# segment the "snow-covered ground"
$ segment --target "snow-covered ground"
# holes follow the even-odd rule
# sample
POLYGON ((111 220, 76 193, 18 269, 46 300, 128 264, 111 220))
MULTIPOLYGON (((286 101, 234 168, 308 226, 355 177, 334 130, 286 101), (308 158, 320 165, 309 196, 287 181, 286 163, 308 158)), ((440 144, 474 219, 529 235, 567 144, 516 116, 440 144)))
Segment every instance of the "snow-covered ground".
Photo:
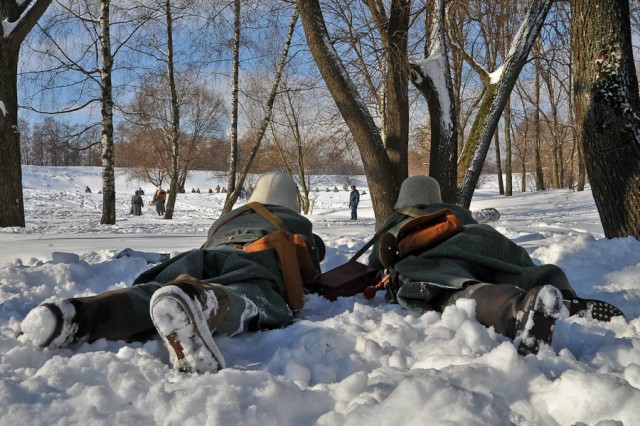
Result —
MULTIPOLYGON (((229 366, 216 374, 184 374, 171 370, 163 344, 158 339, 143 344, 103 341, 63 349, 39 350, 15 339, 21 319, 36 305, 51 298, 89 295, 128 285, 147 266, 143 258, 112 259, 122 248, 176 254, 203 244, 210 223, 219 215, 224 195, 207 193, 209 188, 226 185, 223 177, 203 172, 193 173, 186 185, 187 193, 179 196, 173 221, 161 220, 148 205, 154 187, 129 180, 118 172, 118 218, 116 226, 101 226, 100 168, 23 168, 27 227, 0 229, 0 425, 104 424, 269 425, 506 425, 640 424, 640 242, 632 239, 605 240, 590 191, 580 193, 563 190, 518 194, 507 199, 498 195, 494 185, 488 184, 476 192, 471 210, 496 206, 503 216, 492 225, 528 250, 537 263, 556 263, 565 270, 580 296, 601 298, 620 307, 627 316, 605 324, 575 317, 558 321, 552 347, 543 347, 537 356, 519 357, 512 342, 475 322, 473 302, 464 299, 446 311, 419 316, 383 302, 383 293, 368 301, 360 295, 331 302, 315 295, 307 296, 301 319, 287 328, 216 340, 229 366), (128 216, 130 196, 141 185, 146 192, 143 216, 128 216), (191 188, 200 188, 202 194, 190 194, 191 188), (87 184, 94 193, 83 193, 87 184)), ((358 222, 349 221, 348 192, 341 190, 346 178, 325 176, 316 185, 314 211, 309 217, 328 247, 323 269, 333 268, 350 257, 375 231, 369 194, 362 196, 358 222), (336 185, 340 192, 325 192, 336 185)), ((368 191, 364 177, 358 176, 351 182, 368 191)))

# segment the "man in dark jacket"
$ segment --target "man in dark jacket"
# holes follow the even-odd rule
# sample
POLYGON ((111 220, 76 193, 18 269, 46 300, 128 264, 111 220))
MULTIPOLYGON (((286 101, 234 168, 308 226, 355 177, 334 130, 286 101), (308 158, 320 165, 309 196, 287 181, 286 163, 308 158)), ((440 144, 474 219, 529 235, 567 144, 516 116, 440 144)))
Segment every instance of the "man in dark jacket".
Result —
POLYGON ((518 340, 518 350, 520 354, 537 353, 540 342, 550 343, 556 319, 567 314, 590 315, 596 319, 607 321, 623 312, 606 302, 581 299, 576 295, 563 271, 555 265, 535 265, 526 251, 488 225, 477 223, 468 210, 455 205, 442 203, 439 185, 435 179, 427 176, 411 176, 403 182, 394 213, 382 227, 389 227, 389 233, 383 235, 373 249, 369 264, 383 269, 393 277, 392 285, 388 287, 388 299, 420 312, 435 309, 440 311, 460 298, 470 298, 476 301, 476 315, 479 322, 510 338, 518 340), (462 222, 462 229, 435 246, 399 258, 397 236, 402 226, 414 218, 406 213, 425 215, 447 209, 462 222))
POLYGON ((351 220, 357 220, 357 208, 359 203, 360 195, 358 190, 357 192, 355 185, 352 185, 349 200, 349 206, 351 209, 351 220))
MULTIPOLYGON (((250 330, 278 328, 287 325, 293 320, 295 312, 287 303, 286 287, 275 250, 269 249, 253 252, 245 252, 242 247, 277 229, 270 221, 253 209, 243 206, 221 217, 212 224, 207 241, 201 249, 183 253, 148 270, 135 279, 132 287, 110 291, 94 296, 73 298, 40 305, 32 310, 21 323, 22 339, 40 347, 60 347, 83 341, 94 341, 101 338, 113 340, 142 341, 159 334, 168 350, 173 367, 186 372, 215 372, 225 367, 224 358, 215 344, 213 334, 234 335, 250 330)), ((324 246, 321 239, 312 233, 312 224, 303 216, 298 214, 297 189, 294 180, 278 171, 262 175, 249 202, 255 202, 277 217, 290 232, 302 234, 309 243, 311 260, 317 269, 324 255, 324 246)))

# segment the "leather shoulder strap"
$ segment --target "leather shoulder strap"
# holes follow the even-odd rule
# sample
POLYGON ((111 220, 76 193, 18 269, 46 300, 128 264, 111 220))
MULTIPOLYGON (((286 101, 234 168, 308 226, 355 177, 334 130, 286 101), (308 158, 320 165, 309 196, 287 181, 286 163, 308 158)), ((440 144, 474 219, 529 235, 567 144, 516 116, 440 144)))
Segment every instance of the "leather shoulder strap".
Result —
POLYGON ((288 231, 287 227, 282 219, 270 211, 262 204, 258 202, 251 202, 245 205, 253 210, 280 230, 284 230, 288 231))

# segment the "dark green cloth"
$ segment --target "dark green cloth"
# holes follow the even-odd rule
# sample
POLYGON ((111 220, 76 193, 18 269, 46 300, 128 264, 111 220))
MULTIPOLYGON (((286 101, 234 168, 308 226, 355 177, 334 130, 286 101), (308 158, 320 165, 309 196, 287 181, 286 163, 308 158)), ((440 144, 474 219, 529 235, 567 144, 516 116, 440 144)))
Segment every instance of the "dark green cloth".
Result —
MULTIPOLYGON (((134 288, 138 286, 148 287, 150 291, 136 291, 136 305, 138 310, 149 309, 148 301, 140 301, 140 294, 146 295, 149 300, 158 283, 163 285, 173 280, 180 274, 188 274, 200 280, 215 284, 229 296, 230 310, 224 325, 217 331, 222 334, 232 334, 241 327, 247 303, 253 303, 258 309, 257 327, 263 329, 282 327, 292 321, 293 315, 284 298, 284 286, 274 250, 270 250, 248 253, 234 247, 252 242, 277 229, 252 210, 243 206, 228 213, 217 220, 211 226, 208 239, 201 249, 184 252, 144 272, 134 280, 134 288)), ((280 218, 291 232, 303 234, 308 238, 312 249, 312 256, 319 270, 318 245, 320 241, 312 233, 312 224, 307 218, 282 206, 266 205, 269 210, 280 218)))
MULTIPOLYGON (((550 284, 560 289, 572 290, 564 271, 554 265, 536 265, 526 251, 487 224, 479 224, 473 219, 471 212, 458 206, 444 203, 438 203, 418 207, 425 215, 442 209, 448 209, 464 223, 463 230, 437 246, 415 255, 409 255, 396 263, 395 268, 403 283, 397 295, 400 303, 404 298, 408 305, 411 301, 430 302, 447 292, 460 290, 469 285, 478 283, 509 284, 527 290, 540 285, 550 284)), ((386 221, 393 224, 389 231, 395 235, 404 224, 413 218, 397 212, 386 221)), ((378 251, 376 244, 369 260, 370 265, 381 268, 377 255, 378 251)))
MULTIPOLYGON (((246 206, 234 210, 215 221, 211 226, 208 233, 208 238, 201 249, 208 250, 233 247, 237 245, 246 245, 278 229, 273 224, 246 206)), ((288 231, 306 236, 312 251, 311 256, 317 269, 320 269, 319 265, 322 257, 317 246, 317 237, 312 232, 312 224, 307 218, 285 207, 277 205, 264 204, 269 210, 283 220, 288 231)))

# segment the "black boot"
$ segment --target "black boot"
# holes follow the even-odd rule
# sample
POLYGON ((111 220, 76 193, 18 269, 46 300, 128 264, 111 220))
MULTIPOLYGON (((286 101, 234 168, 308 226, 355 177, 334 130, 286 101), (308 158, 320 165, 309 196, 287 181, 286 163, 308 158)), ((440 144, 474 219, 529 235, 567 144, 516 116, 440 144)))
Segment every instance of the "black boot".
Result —
POLYGON ((497 333, 518 341, 518 354, 524 355, 538 352, 540 342, 551 343, 553 330, 556 320, 559 316, 563 301, 562 295, 558 289, 549 285, 537 287, 527 292, 511 285, 499 285, 489 284, 478 288, 470 297, 476 301, 476 315, 479 322, 488 327, 493 326, 497 333))

